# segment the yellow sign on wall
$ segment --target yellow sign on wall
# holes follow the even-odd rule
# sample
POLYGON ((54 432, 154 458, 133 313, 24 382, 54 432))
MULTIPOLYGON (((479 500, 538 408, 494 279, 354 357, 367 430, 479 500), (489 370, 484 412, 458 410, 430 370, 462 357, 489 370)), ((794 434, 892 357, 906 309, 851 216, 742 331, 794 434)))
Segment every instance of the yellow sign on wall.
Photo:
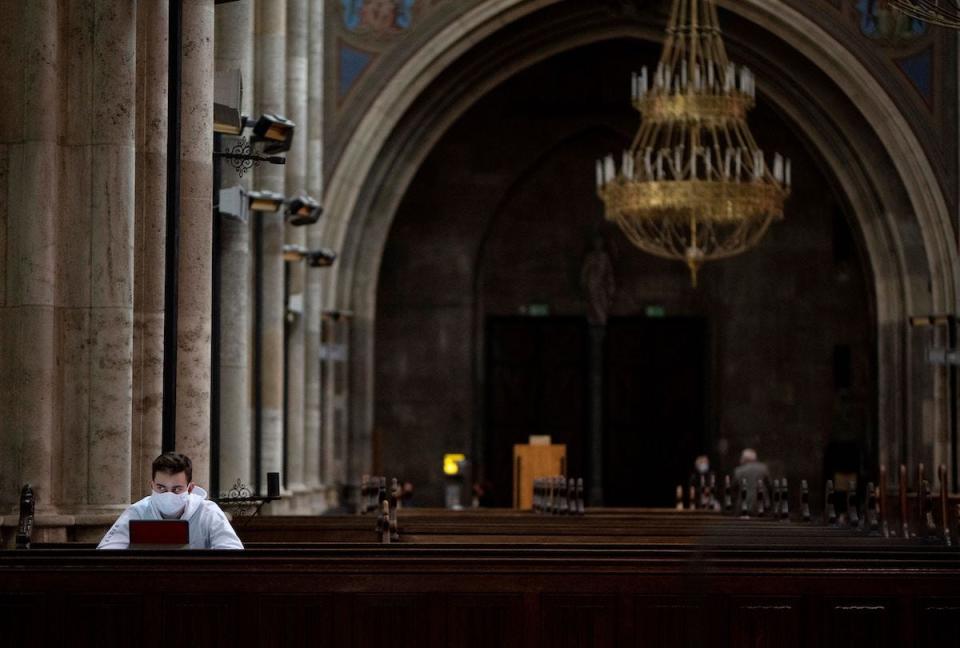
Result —
POLYGON ((452 476, 460 474, 460 470, 461 462, 464 462, 466 458, 464 454, 460 453, 456 454, 444 454, 443 469, 445 475, 452 476))

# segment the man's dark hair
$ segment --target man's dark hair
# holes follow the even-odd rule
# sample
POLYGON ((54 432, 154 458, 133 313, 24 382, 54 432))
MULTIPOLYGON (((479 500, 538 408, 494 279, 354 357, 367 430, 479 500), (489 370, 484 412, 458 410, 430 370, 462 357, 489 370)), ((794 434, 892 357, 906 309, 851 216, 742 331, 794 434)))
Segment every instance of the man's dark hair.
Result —
POLYGON ((189 457, 175 452, 167 452, 157 457, 152 464, 152 474, 151 479, 155 479, 156 474, 160 472, 174 475, 184 471, 188 482, 192 482, 192 463, 189 457))

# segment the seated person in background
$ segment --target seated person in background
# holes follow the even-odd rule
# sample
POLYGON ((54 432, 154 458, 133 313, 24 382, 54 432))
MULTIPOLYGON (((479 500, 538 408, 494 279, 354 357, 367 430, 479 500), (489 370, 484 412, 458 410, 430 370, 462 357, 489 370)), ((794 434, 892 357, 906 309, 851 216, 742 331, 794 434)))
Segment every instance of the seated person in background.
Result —
POLYGON ((190 549, 243 549, 243 546, 223 512, 216 503, 206 499, 206 491, 192 483, 192 461, 184 455, 172 452, 159 455, 152 465, 151 495, 131 505, 125 510, 99 543, 98 549, 125 549, 129 547, 129 520, 147 520, 178 519, 187 520, 189 524, 190 549))
POLYGON ((739 485, 742 479, 746 477, 747 483, 747 503, 749 510, 753 510, 756 502, 758 487, 758 481, 762 478, 769 490, 770 484, 770 477, 768 469, 765 463, 758 461, 758 456, 756 451, 751 448, 746 448, 741 452, 740 464, 734 471, 735 488, 739 489, 739 485))

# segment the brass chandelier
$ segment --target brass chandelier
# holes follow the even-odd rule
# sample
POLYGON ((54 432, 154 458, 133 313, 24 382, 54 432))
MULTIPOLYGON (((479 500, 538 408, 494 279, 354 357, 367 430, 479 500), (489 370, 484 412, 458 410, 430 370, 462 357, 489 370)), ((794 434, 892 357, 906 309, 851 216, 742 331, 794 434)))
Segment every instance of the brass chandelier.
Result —
POLYGON ((890 5, 907 16, 918 19, 930 24, 957 29, 960 29, 960 0, 889 0, 890 5))
POLYGON ((770 165, 750 133, 745 116, 755 105, 755 79, 748 69, 729 63, 723 41, 714 0, 673 0, 663 53, 655 71, 649 74, 646 67, 632 78, 632 102, 642 116, 642 124, 629 150, 623 153, 619 171, 613 155, 597 162, 596 177, 598 195, 605 204, 606 219, 617 223, 635 247, 659 257, 684 261, 690 270, 692 282, 696 287, 698 269, 706 262, 734 256, 756 246, 774 220, 783 218, 783 206, 791 188, 791 163, 776 153, 770 165))

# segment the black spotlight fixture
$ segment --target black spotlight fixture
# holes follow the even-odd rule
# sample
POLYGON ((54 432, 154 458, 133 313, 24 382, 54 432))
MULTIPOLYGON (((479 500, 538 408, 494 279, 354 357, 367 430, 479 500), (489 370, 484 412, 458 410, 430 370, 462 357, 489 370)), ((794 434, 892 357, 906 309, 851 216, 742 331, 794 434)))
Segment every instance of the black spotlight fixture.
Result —
POLYGON ((295 127, 294 123, 281 115, 267 113, 260 116, 254 124, 252 131, 252 141, 262 143, 261 149, 264 154, 271 155, 289 151, 292 145, 295 127))
POLYGON ((221 189, 218 210, 221 215, 229 219, 241 222, 247 222, 249 212, 276 212, 284 205, 284 198, 281 194, 269 191, 245 191, 240 185, 225 189, 221 189))
POLYGON ((319 249, 308 251, 306 258, 310 267, 328 267, 333 265, 337 257, 336 253, 331 250, 324 248, 319 248, 319 249))
POLYGON ((332 266, 337 256, 331 249, 321 248, 310 250, 300 245, 292 244, 287 244, 283 246, 283 259, 287 262, 297 262, 306 260, 309 266, 315 268, 332 266))
POLYGON ((290 199, 287 208, 287 218, 290 223, 295 226, 302 226, 315 224, 319 219, 323 212, 322 208, 316 200, 309 196, 305 195, 301 195, 290 199))

